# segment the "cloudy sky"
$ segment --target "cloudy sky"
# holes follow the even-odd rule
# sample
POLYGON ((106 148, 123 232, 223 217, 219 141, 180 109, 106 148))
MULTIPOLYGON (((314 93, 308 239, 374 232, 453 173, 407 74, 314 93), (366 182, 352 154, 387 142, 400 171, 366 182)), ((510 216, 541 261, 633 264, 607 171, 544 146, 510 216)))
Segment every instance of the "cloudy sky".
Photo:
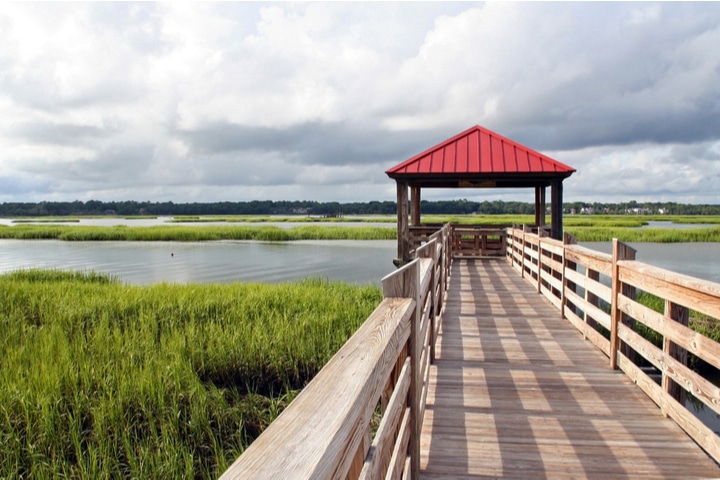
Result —
MULTIPOLYGON (((0 13, 0 202, 28 201, 121 200, 190 202, 264 200, 366 201, 395 199, 395 186, 384 170, 474 125, 482 125, 578 169, 565 183, 565 201, 668 201, 720 204, 720 3, 375 3, 4 3, 0 13)), ((535 201, 532 190, 424 190, 424 199, 454 198, 535 201)))

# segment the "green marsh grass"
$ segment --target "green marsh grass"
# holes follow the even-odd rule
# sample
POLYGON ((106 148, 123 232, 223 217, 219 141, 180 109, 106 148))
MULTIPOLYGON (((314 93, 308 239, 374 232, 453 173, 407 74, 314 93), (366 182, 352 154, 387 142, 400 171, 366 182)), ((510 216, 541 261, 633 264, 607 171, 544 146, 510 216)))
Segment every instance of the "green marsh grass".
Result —
MULTIPOLYGON (((20 224, 12 226, 0 225, 0 238, 27 239, 53 239, 73 241, 186 241, 241 240, 268 241, 323 240, 396 240, 396 229, 394 223, 387 222, 388 227, 366 226, 359 222, 356 226, 337 226, 300 222, 292 228, 282 228, 270 225, 233 225, 228 219, 228 225, 165 225, 141 227, 119 226, 106 227, 101 226, 30 224, 20 224)), ((702 223, 702 219, 695 216, 665 216, 647 217, 619 215, 574 215, 564 217, 565 230, 577 237, 580 241, 609 241, 615 238, 628 242, 720 242, 720 225, 689 229, 657 228, 639 228, 650 219, 695 223, 702 223)), ((514 223, 520 225, 534 223, 534 217, 530 215, 464 215, 450 216, 428 215, 423 217, 423 223, 430 224, 451 222, 461 224, 509 225, 514 223)), ((708 217, 708 226, 720 220, 718 217, 708 217)), ((237 221, 250 221, 248 217, 238 217, 237 221)), ((259 217, 259 224, 271 217, 259 217)), ((293 216, 286 221, 296 221, 293 216)), ((203 219, 213 217, 197 217, 203 219)))
POLYGON ((382 298, 378 287, 360 287, 314 279, 288 284, 175 285, 128 286, 99 274, 30 270, 0 276, 0 439, 0 478, 217 478, 242 451, 261 432, 363 322, 382 298))
POLYGON ((600 242, 610 241, 614 238, 627 242, 644 242, 667 243, 690 242, 720 242, 720 226, 690 229, 652 228, 643 229, 602 227, 573 227, 567 226, 566 230, 583 242, 595 241, 600 242))
POLYGON ((534 215, 513 215, 507 214, 491 215, 487 214, 467 215, 431 215, 422 215, 422 223, 430 224, 441 223, 439 224, 450 223, 468 225, 476 224, 479 225, 510 225, 514 223, 519 225, 526 224, 530 225, 534 223, 534 215))
POLYGON ((78 223, 81 221, 77 218, 66 218, 46 217, 41 218, 33 219, 16 219, 11 222, 17 224, 28 223, 78 223))
POLYGON ((199 241, 232 240, 281 241, 308 240, 333 240, 338 239, 361 240, 391 240, 396 238, 396 229, 389 227, 358 226, 351 227, 312 225, 304 225, 286 229, 274 226, 186 226, 170 225, 139 227, 117 226, 108 227, 98 226, 32 225, 16 225, 18 226, 0 228, 0 238, 27 239, 53 239, 71 241, 199 241))
POLYGON ((190 223, 224 222, 233 223, 340 223, 396 223, 396 217, 383 215, 373 216, 322 217, 316 216, 281 216, 243 215, 231 215, 229 216, 175 216, 171 222, 190 223))
POLYGON ((669 221, 673 223, 682 224, 720 224, 720 216, 714 215, 649 215, 651 216, 642 217, 648 220, 659 221, 669 221))

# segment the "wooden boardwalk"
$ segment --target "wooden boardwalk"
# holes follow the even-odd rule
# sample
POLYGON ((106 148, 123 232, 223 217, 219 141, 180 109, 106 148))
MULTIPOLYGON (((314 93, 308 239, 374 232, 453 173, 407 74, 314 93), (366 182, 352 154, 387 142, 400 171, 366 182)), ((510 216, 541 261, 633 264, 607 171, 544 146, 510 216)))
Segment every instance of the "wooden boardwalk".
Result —
POLYGON ((663 417, 655 404, 621 372, 609 369, 609 359, 585 340, 559 312, 524 279, 502 260, 454 260, 436 362, 431 366, 430 383, 422 436, 421 478, 456 478, 469 479, 494 478, 720 478, 720 468, 671 420, 663 417))

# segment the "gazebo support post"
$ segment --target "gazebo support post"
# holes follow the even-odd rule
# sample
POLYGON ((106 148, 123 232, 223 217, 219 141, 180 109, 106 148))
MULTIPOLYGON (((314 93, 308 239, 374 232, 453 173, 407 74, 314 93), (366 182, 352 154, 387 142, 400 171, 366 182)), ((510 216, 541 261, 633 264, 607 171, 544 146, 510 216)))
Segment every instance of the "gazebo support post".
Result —
POLYGON ((408 213, 408 183, 403 181, 397 181, 397 213, 398 235, 398 257, 394 260, 395 265, 399 267, 405 264, 409 261, 409 236, 408 213))
POLYGON ((562 221, 563 211, 563 193, 562 180, 552 180, 551 185, 551 238, 558 240, 562 240, 563 236, 563 225, 562 221))
POLYGON ((546 222, 545 208, 546 198, 546 190, 544 186, 536 186, 535 189, 535 224, 537 227, 541 227, 545 226, 546 222))
POLYGON ((421 212, 421 186, 412 185, 410 186, 411 204, 411 226, 420 226, 421 212))

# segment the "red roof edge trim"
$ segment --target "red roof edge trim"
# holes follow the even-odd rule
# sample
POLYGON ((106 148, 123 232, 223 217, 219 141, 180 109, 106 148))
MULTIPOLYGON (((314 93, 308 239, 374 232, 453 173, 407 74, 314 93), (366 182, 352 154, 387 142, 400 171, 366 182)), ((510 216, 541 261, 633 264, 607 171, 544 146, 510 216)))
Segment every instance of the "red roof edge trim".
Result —
POLYGON ((483 127, 476 125, 418 154, 386 171, 387 175, 422 174, 456 174, 479 173, 486 169, 494 173, 545 173, 549 172, 571 174, 576 171, 571 167, 483 127), (481 146, 486 139, 489 150, 481 146), (453 161, 445 156, 448 152, 453 161), (461 152, 462 147, 467 148, 466 152, 461 152), (510 153, 514 158, 506 158, 510 153), (439 165, 435 159, 441 159, 439 165), (526 163, 528 171, 523 168, 526 163), (493 143, 499 147, 494 149, 493 143))

